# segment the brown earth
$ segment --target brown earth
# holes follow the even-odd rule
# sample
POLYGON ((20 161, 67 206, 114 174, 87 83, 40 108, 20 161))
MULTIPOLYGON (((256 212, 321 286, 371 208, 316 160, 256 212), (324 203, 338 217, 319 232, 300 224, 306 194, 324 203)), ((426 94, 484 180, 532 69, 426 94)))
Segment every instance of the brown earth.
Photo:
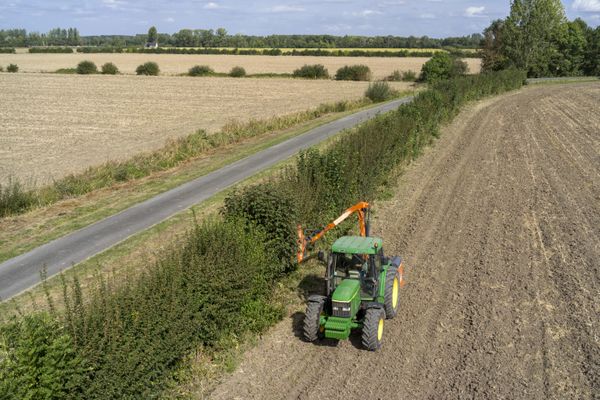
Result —
POLYGON ((600 398, 600 285, 600 85, 594 84, 531 88, 482 102, 466 111, 444 131, 441 139, 404 173, 392 200, 375 204, 374 234, 384 237, 388 253, 405 256, 408 283, 401 293, 401 314, 386 324, 384 348, 374 353, 359 349, 360 337, 356 334, 349 342, 309 344, 299 339, 300 312, 275 327, 245 356, 238 369, 213 391, 214 399, 455 399, 459 398, 556 399, 581 399, 600 398))
MULTIPOLYGON (((21 72, 52 72, 62 68, 74 68, 80 61, 90 60, 96 63, 98 67, 107 62, 112 62, 116 64, 122 73, 134 74, 137 66, 148 61, 158 62, 162 74, 171 75, 185 73, 194 65, 208 65, 218 72, 228 73, 233 67, 238 66, 244 67, 248 74, 265 73, 291 73, 296 69, 306 64, 324 64, 332 75, 341 67, 346 65, 361 64, 368 65, 371 69, 375 79, 380 79, 391 74, 395 70, 405 71, 410 70, 420 72, 422 65, 429 59, 425 57, 410 57, 404 58, 386 57, 325 57, 303 56, 263 56, 241 55, 189 55, 167 54, 84 54, 80 53, 68 54, 30 54, 0 54, 0 65, 17 64, 21 72)), ((480 71, 481 59, 465 59, 472 74, 480 71)))
MULTIPOLYGON (((0 185, 13 177, 32 184, 42 185, 64 176, 110 160, 126 159, 140 152, 161 148, 167 140, 191 134, 200 128, 212 134, 231 121, 244 122, 254 119, 266 119, 316 108, 320 104, 362 98, 369 82, 339 82, 326 80, 209 78, 31 74, 0 74, 1 101, 0 114, 0 185)), ((393 82, 394 88, 403 92, 411 87, 411 83, 393 82)))

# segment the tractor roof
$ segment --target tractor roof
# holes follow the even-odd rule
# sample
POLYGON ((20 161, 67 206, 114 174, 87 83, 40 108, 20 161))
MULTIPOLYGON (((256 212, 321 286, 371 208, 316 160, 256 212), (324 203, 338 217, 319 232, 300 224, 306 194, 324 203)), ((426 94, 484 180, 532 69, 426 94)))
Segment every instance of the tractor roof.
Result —
POLYGON ((376 254, 382 246, 382 239, 374 237, 348 236, 344 236, 335 241, 332 247, 332 251, 337 253, 354 254, 376 254))

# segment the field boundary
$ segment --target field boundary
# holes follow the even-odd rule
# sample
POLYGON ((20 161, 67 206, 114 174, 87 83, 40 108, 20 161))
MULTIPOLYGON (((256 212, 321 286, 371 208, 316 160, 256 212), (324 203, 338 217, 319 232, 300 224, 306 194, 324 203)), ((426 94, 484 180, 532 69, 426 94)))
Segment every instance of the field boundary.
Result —
POLYGON ((213 196, 213 195, 258 172, 290 157, 299 151, 310 147, 344 130, 372 118, 381 113, 393 110, 400 105, 410 101, 413 97, 405 97, 357 112, 319 127, 281 143, 275 145, 145 201, 112 216, 81 229, 0 264, 0 280, 3 285, 0 289, 0 299, 6 300, 40 283, 39 271, 44 265, 48 278, 82 261, 111 247, 138 232, 145 230, 169 217, 213 196))

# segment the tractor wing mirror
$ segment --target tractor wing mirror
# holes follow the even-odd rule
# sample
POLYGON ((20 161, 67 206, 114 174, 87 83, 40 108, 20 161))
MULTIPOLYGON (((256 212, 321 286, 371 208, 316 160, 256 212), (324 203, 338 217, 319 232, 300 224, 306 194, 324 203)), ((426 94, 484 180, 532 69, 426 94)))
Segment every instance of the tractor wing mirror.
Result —
POLYGON ((322 262, 325 262, 326 261, 325 257, 325 253, 323 251, 319 251, 318 254, 318 260, 322 262))

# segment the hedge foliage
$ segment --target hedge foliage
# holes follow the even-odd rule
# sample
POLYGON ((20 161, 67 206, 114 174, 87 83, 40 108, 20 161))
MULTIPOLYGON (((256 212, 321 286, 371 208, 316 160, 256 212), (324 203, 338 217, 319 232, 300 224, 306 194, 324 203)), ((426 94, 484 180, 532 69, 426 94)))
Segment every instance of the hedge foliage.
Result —
POLYGON ((316 64, 314 65, 305 65, 300 68, 296 69, 293 73, 294 77, 310 79, 329 79, 329 73, 325 66, 321 64, 316 64))
POLYGON ((70 47, 32 47, 28 49, 29 54, 30 53, 64 53, 66 54, 73 53, 73 49, 70 47))
MULTIPOLYGON (((18 387, 23 398, 43 398, 29 382, 48 382, 57 398, 69 398, 69 393, 81 394, 80 398, 93 399, 148 398, 157 396, 166 385, 182 359, 200 346, 216 347, 227 337, 238 337, 245 332, 261 332, 281 317, 282 311, 270 305, 269 298, 277 280, 288 268, 295 244, 294 226, 300 224, 308 228, 321 228, 346 208, 360 200, 370 201, 375 198, 395 167, 414 158, 438 134, 440 125, 452 119, 466 102, 520 87, 526 78, 523 72, 513 70, 463 77, 439 83, 416 96, 413 102, 375 118, 341 137, 324 151, 311 149, 304 152, 273 181, 252 186, 226 200, 222 217, 194 225, 190 231, 168 249, 137 278, 119 279, 119 285, 108 279, 100 279, 84 300, 77 280, 65 285, 65 314, 41 325, 22 323, 0 329, 0 362, 10 362, 10 367, 2 368, 4 391, 18 387), (22 349, 39 348, 45 349, 33 355, 22 354, 22 349)), ((330 239, 342 231, 329 234, 330 239)))
POLYGON ((19 68, 17 64, 9 64, 6 69, 8 71, 6 72, 15 73, 19 71, 19 68))
POLYGON ((85 60, 83 61, 82 61, 77 65, 76 70, 77 74, 96 74, 98 73, 98 69, 95 63, 91 61, 85 60))
POLYGON ((119 70, 118 68, 115 64, 111 62, 106 62, 108 63, 103 64, 101 68, 101 73, 107 75, 114 75, 119 74, 119 70))
POLYGON ((14 48, 4 48, 0 47, 0 54, 14 54, 16 53, 16 49, 14 48))
POLYGON ((193 77, 202 76, 208 76, 214 74, 214 70, 210 67, 206 65, 196 65, 192 67, 188 70, 188 75, 193 77))
POLYGON ((136 73, 137 75, 158 76, 160 72, 159 65, 155 62, 146 62, 146 63, 139 65, 136 69, 136 73))
POLYGON ((372 75, 369 67, 365 65, 353 65, 351 66, 346 66, 342 67, 336 72, 335 79, 338 80, 367 81, 370 80, 372 75))
POLYGON ((230 70, 229 75, 231 77, 235 77, 237 78, 246 76, 246 71, 243 67, 239 66, 235 66, 230 70))

